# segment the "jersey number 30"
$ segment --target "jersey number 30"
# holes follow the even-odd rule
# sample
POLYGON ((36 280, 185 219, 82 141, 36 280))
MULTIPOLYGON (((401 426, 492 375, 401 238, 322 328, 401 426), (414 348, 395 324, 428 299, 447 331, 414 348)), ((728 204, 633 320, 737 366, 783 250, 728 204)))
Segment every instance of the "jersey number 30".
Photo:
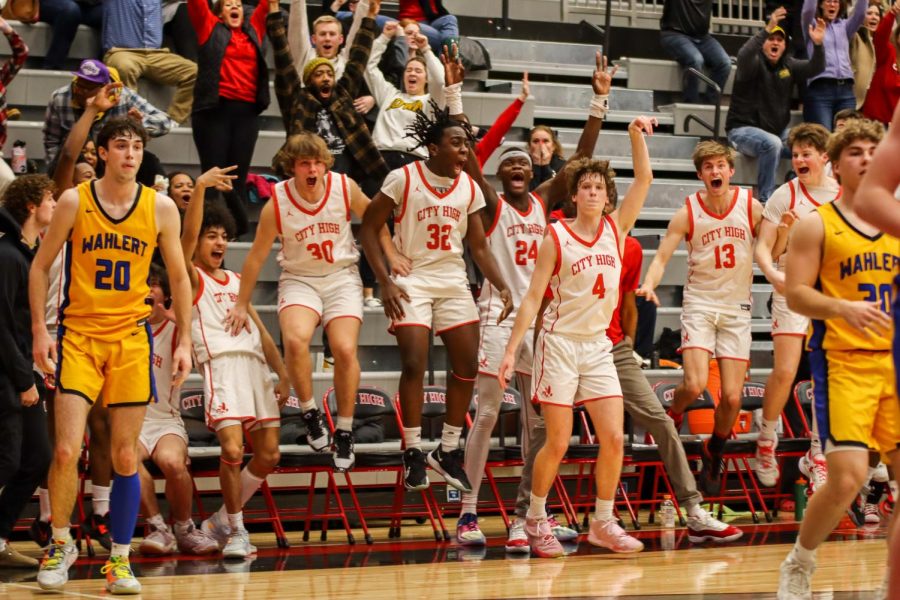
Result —
POLYGON ((95 277, 95 288, 99 290, 106 290, 127 291, 130 289, 130 262, 126 261, 114 261, 106 259, 97 259, 97 271, 95 277))

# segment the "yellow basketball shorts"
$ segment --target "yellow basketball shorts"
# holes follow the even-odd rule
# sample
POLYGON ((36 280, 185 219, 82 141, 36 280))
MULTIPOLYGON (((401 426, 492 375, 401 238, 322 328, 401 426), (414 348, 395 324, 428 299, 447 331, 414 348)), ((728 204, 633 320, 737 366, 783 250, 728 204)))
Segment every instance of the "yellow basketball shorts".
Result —
POLYGON ((887 453, 900 448, 900 407, 896 395, 892 352, 813 350, 809 355, 812 376, 815 414, 820 436, 826 452, 856 447, 862 450, 871 449, 879 452, 884 460, 887 453))
POLYGON ((96 339, 61 327, 58 342, 57 388, 63 393, 79 395, 92 405, 102 396, 104 406, 133 406, 146 405, 156 397, 155 384, 151 365, 153 346, 151 329, 146 325, 117 341, 111 342, 96 339))

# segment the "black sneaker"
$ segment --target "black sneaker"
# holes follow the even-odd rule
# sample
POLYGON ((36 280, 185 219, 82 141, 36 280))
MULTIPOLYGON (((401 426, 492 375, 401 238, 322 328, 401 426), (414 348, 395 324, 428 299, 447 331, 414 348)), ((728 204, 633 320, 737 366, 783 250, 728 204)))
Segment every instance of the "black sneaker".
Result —
POLYGON ((473 490, 464 470, 464 454, 462 449, 457 449, 448 453, 443 451, 440 445, 427 455, 428 464, 437 472, 442 475, 448 484, 462 492, 468 493, 473 490))
POLYGON ((351 470, 355 464, 354 443, 352 432, 339 429, 335 431, 332 447, 334 468, 335 472, 346 472, 351 470))
POLYGON ((423 490, 428 488, 430 483, 426 471, 426 458, 424 453, 418 448, 409 448, 403 453, 404 477, 404 485, 407 490, 423 490))
POLYGON ((111 538, 109 530, 109 512, 101 517, 93 513, 82 522, 82 530, 94 540, 99 542, 107 551, 111 551, 111 538))
POLYGON ((702 443, 702 453, 701 451, 702 465, 699 481, 699 485, 705 496, 718 496, 721 491, 721 480, 722 454, 714 455, 710 453, 707 446, 707 442, 702 443))
POLYGON ((52 532, 50 523, 42 521, 38 518, 35 518, 31 525, 29 533, 32 540, 41 548, 45 548, 49 545, 52 532))
POLYGON ((302 417, 307 430, 306 439, 311 448, 317 452, 321 452, 327 449, 330 445, 330 439, 326 428, 325 428, 322 416, 319 410, 316 408, 303 412, 302 417))

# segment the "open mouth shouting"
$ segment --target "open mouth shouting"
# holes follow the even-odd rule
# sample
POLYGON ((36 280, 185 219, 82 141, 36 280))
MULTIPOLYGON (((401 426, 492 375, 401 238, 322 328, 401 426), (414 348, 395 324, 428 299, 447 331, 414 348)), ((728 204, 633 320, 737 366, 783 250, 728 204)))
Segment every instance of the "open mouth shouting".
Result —
POLYGON ((714 190, 718 191, 722 190, 725 181, 721 178, 713 178, 710 182, 710 187, 714 190))

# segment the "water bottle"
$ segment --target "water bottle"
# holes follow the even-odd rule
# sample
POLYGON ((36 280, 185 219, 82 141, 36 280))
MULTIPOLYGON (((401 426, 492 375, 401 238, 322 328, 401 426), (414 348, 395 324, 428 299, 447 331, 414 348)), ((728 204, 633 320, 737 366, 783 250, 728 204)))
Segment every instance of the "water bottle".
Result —
POLYGON ((660 537, 662 550, 666 551, 670 551, 675 549, 675 534, 674 530, 669 529, 662 531, 660 537))
POLYGON ((16 140, 13 145, 11 164, 12 171, 17 174, 23 174, 27 172, 27 166, 26 143, 20 140, 16 140))
POLYGON ((675 507, 670 495, 664 495, 663 500, 660 506, 660 512, 662 524, 662 528, 671 529, 675 527, 675 507))
POLYGON ((807 502, 807 482, 803 477, 797 479, 794 485, 795 521, 802 521, 807 502))

